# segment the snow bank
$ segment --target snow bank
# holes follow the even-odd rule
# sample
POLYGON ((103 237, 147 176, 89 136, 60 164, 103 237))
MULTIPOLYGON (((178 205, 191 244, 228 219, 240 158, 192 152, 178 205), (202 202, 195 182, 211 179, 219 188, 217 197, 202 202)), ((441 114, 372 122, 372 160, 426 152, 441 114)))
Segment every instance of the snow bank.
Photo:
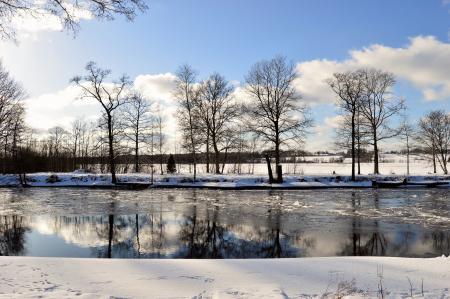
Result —
POLYGON ((28 257, 1 257, 0 286, 0 298, 172 298, 351 298, 380 298, 382 291, 385 298, 405 298, 410 296, 424 298, 450 298, 450 258, 417 259, 399 258, 357 257, 249 260, 121 260, 38 258, 28 257))
MULTIPOLYGON (((359 175, 356 182, 351 182, 350 176, 332 175, 285 175, 283 184, 269 184, 267 176, 255 175, 199 175, 194 182, 191 174, 176 174, 174 175, 154 175, 153 180, 154 187, 193 187, 233 189, 268 188, 278 188, 282 189, 297 188, 302 188, 367 187, 371 187, 374 180, 378 181, 395 182, 401 181, 406 177, 399 175, 359 175)), ((104 174, 94 174, 86 173, 72 172, 70 173, 35 173, 27 175, 27 182, 30 186, 37 187, 112 187, 110 175, 104 174)), ((141 173, 143 174, 118 174, 118 181, 125 183, 151 183, 152 179, 150 174, 141 173)), ((445 187, 450 186, 450 176, 438 175, 427 175, 419 176, 408 176, 408 181, 419 182, 427 182, 438 181, 449 182, 445 187)), ((11 175, 0 175, 0 186, 14 186, 19 184, 17 176, 11 175)))

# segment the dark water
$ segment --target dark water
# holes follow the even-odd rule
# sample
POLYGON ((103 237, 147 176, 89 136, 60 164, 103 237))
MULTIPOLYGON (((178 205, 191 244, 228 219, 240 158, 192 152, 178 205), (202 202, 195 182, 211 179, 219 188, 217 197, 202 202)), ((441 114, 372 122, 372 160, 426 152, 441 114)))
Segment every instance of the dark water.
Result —
POLYGON ((97 190, 56 188, 52 189, 35 188, 26 190, 12 189, 0 189, 0 255, 135 258, 253 258, 366 255, 416 257, 428 257, 450 254, 450 193, 447 189, 284 191, 153 190, 137 191, 97 190))

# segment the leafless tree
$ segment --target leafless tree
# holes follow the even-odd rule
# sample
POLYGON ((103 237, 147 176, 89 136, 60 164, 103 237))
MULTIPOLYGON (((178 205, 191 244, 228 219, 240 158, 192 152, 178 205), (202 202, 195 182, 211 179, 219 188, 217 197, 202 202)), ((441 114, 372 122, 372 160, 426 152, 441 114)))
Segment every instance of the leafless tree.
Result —
POLYGON ((155 112, 154 119, 154 123, 156 127, 157 132, 158 150, 159 158, 160 170, 160 174, 163 175, 164 171, 163 169, 164 161, 163 162, 164 149, 166 141, 166 136, 163 132, 164 127, 165 125, 163 116, 159 107, 155 112))
MULTIPOLYGON (((275 152, 275 162, 277 166, 280 164, 280 150, 282 145, 294 140, 299 143, 303 142, 307 130, 312 124, 312 120, 308 114, 308 107, 300 102, 301 98, 294 88, 293 83, 296 78, 295 66, 291 63, 287 63, 284 57, 279 56, 267 61, 260 61, 253 66, 246 78, 246 88, 251 101, 246 106, 246 110, 248 114, 248 125, 251 131, 262 137, 263 140, 272 144, 275 152)), ((278 173, 278 180, 282 174, 278 173)))
MULTIPOLYGON (((361 173, 361 163, 362 153, 365 148, 369 145, 369 141, 370 135, 366 128, 361 123, 365 120, 361 117, 361 113, 358 111, 355 119, 354 140, 355 145, 356 157, 357 174, 360 175, 361 173)), ((338 120, 336 131, 336 140, 335 144, 338 149, 345 149, 351 152, 352 146, 352 119, 351 114, 342 115, 342 118, 338 120)))
POLYGON ((410 173, 410 157, 411 143, 415 134, 415 129, 411 122, 406 118, 404 119, 403 119, 401 124, 400 127, 400 138, 405 142, 407 158, 407 174, 409 177, 410 173))
POLYGON ((141 93, 136 92, 131 95, 127 104, 122 106, 122 115, 125 127, 124 129, 125 135, 133 144, 134 158, 134 172, 140 172, 140 144, 148 141, 151 132, 152 121, 152 117, 150 113, 150 104, 141 93))
POLYGON ((358 114, 362 96, 363 96, 364 90, 361 71, 352 71, 354 72, 339 73, 335 73, 332 78, 328 80, 328 84, 337 96, 338 99, 337 104, 341 111, 342 115, 349 115, 350 121, 350 140, 351 146, 352 168, 351 178, 353 182, 355 180, 356 149, 357 134, 358 114))
POLYGON ((78 158, 82 157, 82 151, 84 144, 86 141, 86 136, 88 128, 88 124, 83 119, 79 118, 72 122, 71 126, 70 137, 70 145, 72 154, 73 162, 73 169, 76 169, 78 166, 78 158))
POLYGON ((116 135, 114 133, 114 128, 113 126, 116 121, 113 117, 116 110, 127 101, 126 90, 130 83, 126 75, 121 76, 115 83, 108 83, 104 81, 112 74, 110 70, 99 68, 95 62, 90 62, 86 65, 85 69, 87 73, 85 76, 76 76, 70 81, 74 83, 81 89, 81 98, 86 98, 93 99, 100 103, 103 109, 102 117, 105 123, 108 134, 109 164, 113 184, 117 182, 116 173, 116 168, 114 148, 116 135))
POLYGON ((196 179, 197 167, 197 153, 201 144, 201 139, 198 118, 198 107, 195 106, 199 95, 198 89, 196 86, 196 75, 193 69, 188 65, 182 65, 177 72, 177 78, 176 89, 174 95, 178 103, 178 109, 177 114, 178 118, 178 122, 182 136, 183 144, 187 151, 192 154, 194 173, 194 180, 196 179))
MULTIPOLYGON (((436 110, 430 112, 419 121, 419 127, 417 136, 418 140, 430 150, 433 157, 433 162, 438 161, 445 175, 448 174, 448 170, 447 166, 448 160, 448 156, 450 149, 450 115, 443 110, 436 110)), ((436 167, 434 167, 434 172, 436 172, 436 167)))
POLYGON ((42 1, 20 0, 0 0, 0 37, 4 39, 15 39, 16 30, 13 26, 13 20, 28 17, 36 18, 51 15, 56 16, 61 22, 65 28, 75 34, 79 28, 80 14, 88 14, 96 18, 101 19, 112 20, 117 15, 123 15, 128 20, 133 20, 138 12, 146 11, 148 7, 145 0, 87 0, 83 1, 77 0, 54 0, 42 1))
POLYGON ((3 146, 2 152, 3 156, 3 171, 6 171, 5 159, 9 156, 13 158, 13 160, 17 162, 18 157, 17 152, 20 136, 23 131, 24 125, 24 106, 22 101, 25 96, 25 92, 21 85, 10 76, 9 72, 5 69, 0 60, 0 140, 3 146))
POLYGON ((48 130, 49 136, 49 155, 55 157, 59 157, 61 153, 64 149, 63 147, 67 137, 68 133, 63 127, 59 126, 54 126, 56 127, 53 127, 48 130))
POLYGON ((9 130, 11 126, 11 122, 13 121, 13 116, 17 109, 17 105, 22 105, 21 103, 25 96, 25 92, 21 85, 10 76, 9 72, 5 69, 0 60, 0 138, 3 139, 9 134, 9 130))
POLYGON ((235 134, 235 129, 233 125, 240 112, 239 107, 231 95, 233 89, 225 78, 218 73, 214 73, 207 79, 202 82, 200 86, 200 95, 197 99, 197 106, 199 110, 199 115, 202 121, 202 124, 214 151, 215 174, 221 173, 220 168, 220 154, 223 150, 227 150, 229 146, 229 142, 235 134))
POLYGON ((389 126, 389 120, 394 117, 400 114, 405 108, 404 100, 393 95, 391 90, 396 81, 393 74, 379 70, 373 69, 363 69, 361 74, 364 86, 364 95, 362 98, 360 108, 361 113, 365 119, 363 123, 372 136, 370 141, 373 146, 374 156, 374 173, 379 175, 379 142, 399 135, 400 131, 389 126))

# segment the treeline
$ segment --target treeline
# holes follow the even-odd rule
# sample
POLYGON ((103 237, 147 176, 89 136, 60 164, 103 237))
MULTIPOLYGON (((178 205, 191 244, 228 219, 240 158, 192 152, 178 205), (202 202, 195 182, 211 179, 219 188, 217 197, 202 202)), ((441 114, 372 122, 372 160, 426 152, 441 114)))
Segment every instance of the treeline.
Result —
MULTIPOLYGON (((266 161, 270 180, 274 182, 282 182, 281 162, 293 162, 292 157, 301 157, 307 153, 301 150, 313 124, 308 105, 297 92, 294 85, 298 78, 293 64, 282 57, 276 57, 270 60, 263 60, 252 66, 239 90, 221 75, 216 72, 200 80, 191 66, 183 64, 176 73, 176 84, 173 96, 177 104, 176 120, 181 136, 176 142, 176 153, 167 151, 166 119, 160 107, 135 89, 126 75, 111 80, 111 71, 100 67, 94 62, 87 63, 84 75, 75 77, 70 81, 80 89, 80 98, 97 102, 102 109, 98 121, 88 122, 79 118, 68 127, 54 127, 43 133, 27 127, 24 121, 24 89, 14 80, 0 64, 0 165, 2 173, 14 173, 23 175, 28 172, 45 171, 72 171, 78 168, 111 173, 113 184, 117 181, 116 172, 132 172, 149 171, 165 174, 170 153, 177 163, 191 164, 194 178, 197 174, 197 164, 205 164, 207 173, 223 173, 226 163, 240 164, 266 161), (275 175, 272 175, 272 165, 275 165, 275 175)), ((373 69, 361 69, 353 71, 335 74, 327 82, 336 95, 336 103, 341 115, 336 133, 336 149, 347 153, 352 159, 352 178, 356 180, 356 174, 360 172, 360 163, 370 161, 374 162, 374 173, 379 173, 380 142, 394 138, 403 142, 408 158, 412 147, 432 158, 435 173, 438 166, 447 174, 448 155, 450 143, 450 116, 443 110, 431 111, 414 124, 410 123, 405 115, 406 107, 404 99, 394 94, 395 78, 391 73, 373 69)))
POLYGON ((379 174, 379 146, 381 141, 396 137, 404 141, 407 155, 407 171, 409 175, 409 157, 412 145, 420 149, 432 158, 435 174, 437 162, 445 174, 449 174, 447 166, 450 146, 450 115, 444 110, 431 111, 414 124, 409 121, 406 115, 406 107, 404 99, 395 95, 393 89, 396 81, 393 74, 375 69, 358 69, 358 70, 341 73, 335 73, 332 78, 328 80, 328 84, 337 96, 337 105, 340 109, 341 119, 337 133, 337 140, 336 145, 340 148, 348 148, 351 153, 352 161, 352 179, 355 180, 356 169, 360 175, 360 159, 362 150, 368 147, 372 147, 375 174, 379 174), (402 119, 400 125, 392 126, 390 120, 400 115, 402 119))

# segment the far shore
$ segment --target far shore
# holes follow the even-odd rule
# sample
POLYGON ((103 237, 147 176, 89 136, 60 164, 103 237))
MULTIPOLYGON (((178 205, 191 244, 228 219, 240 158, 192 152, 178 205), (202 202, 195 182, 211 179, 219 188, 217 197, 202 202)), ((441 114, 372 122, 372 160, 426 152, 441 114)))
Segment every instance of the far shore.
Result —
POLYGON ((192 174, 154 175, 142 173, 118 174, 118 184, 112 184, 110 175, 106 174, 83 173, 77 172, 68 172, 66 173, 32 173, 26 175, 26 186, 20 183, 17 175, 10 174, 0 175, 0 187, 28 187, 33 188, 37 187, 52 188, 56 187, 71 188, 114 189, 121 189, 138 190, 156 188, 187 188, 229 190, 299 190, 355 188, 421 188, 425 187, 450 188, 450 175, 413 175, 409 176, 401 175, 358 175, 355 181, 351 181, 351 177, 347 175, 284 175, 284 183, 269 183, 267 176, 259 175, 241 175, 227 174, 221 175, 201 174, 194 180, 192 174))

